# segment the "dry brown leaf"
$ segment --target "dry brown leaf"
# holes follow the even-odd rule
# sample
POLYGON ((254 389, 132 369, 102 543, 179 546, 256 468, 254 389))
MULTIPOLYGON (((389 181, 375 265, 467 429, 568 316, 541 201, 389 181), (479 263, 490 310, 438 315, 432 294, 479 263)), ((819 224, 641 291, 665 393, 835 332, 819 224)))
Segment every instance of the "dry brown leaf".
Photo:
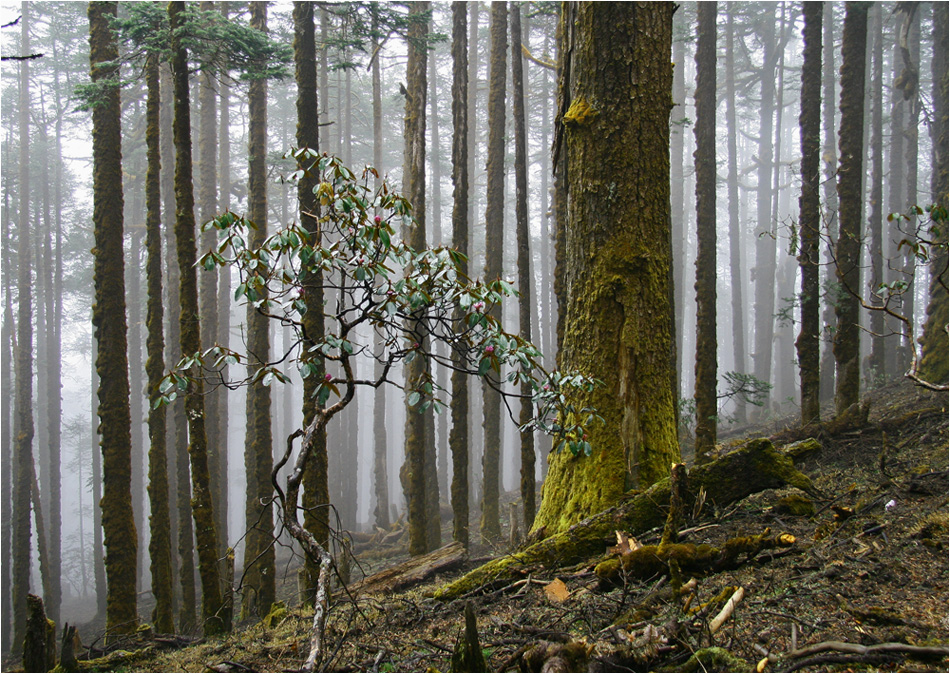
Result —
POLYGON ((552 580, 552 582, 545 586, 545 593, 550 600, 557 603, 561 603, 567 600, 571 594, 564 582, 559 579, 552 580))

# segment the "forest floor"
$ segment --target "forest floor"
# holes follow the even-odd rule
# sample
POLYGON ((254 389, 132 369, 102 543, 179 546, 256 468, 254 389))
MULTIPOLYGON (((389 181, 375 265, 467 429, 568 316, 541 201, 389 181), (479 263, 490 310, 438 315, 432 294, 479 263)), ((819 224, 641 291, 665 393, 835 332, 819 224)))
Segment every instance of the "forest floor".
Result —
MULTIPOLYGON (((685 542, 718 545, 733 537, 760 534, 766 529, 795 536, 793 547, 760 554, 737 569, 698 577, 694 589, 674 598, 667 575, 605 587, 591 570, 604 555, 574 568, 525 568, 522 582, 494 585, 449 603, 432 599, 435 590, 493 553, 475 546, 468 564, 403 591, 354 599, 338 594, 329 616, 327 657, 319 664, 322 671, 450 671, 453 652, 464 624, 464 604, 470 603, 477 618, 478 636, 488 671, 532 671, 545 661, 549 671, 736 671, 862 671, 948 671, 947 657, 909 654, 903 646, 862 649, 883 643, 927 647, 948 645, 948 394, 931 393, 901 381, 868 393, 871 414, 866 424, 843 432, 818 432, 822 452, 799 467, 824 496, 813 500, 814 514, 792 515, 779 500, 799 492, 792 488, 759 492, 722 511, 709 503, 688 525, 685 542), (738 587, 745 593, 722 628, 713 635, 708 625, 738 587), (810 653, 806 647, 827 642, 839 642, 810 653)), ((247 624, 225 639, 157 652, 120 664, 121 671, 296 671, 308 653, 311 613, 294 609, 269 628, 261 622, 247 624)), ((777 447, 801 436, 791 419, 732 431, 724 444, 731 445, 749 437, 770 436, 777 447)), ((658 543, 661 530, 638 536, 642 544, 658 543)))

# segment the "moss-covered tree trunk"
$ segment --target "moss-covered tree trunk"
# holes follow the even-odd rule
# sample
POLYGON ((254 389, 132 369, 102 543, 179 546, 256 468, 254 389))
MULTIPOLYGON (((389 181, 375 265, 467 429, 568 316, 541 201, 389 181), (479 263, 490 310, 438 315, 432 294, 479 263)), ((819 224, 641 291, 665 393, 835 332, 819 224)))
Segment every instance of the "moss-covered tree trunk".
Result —
MULTIPOLYGON (((178 627, 183 633, 193 630, 196 624, 196 597, 193 530, 190 504, 191 496, 189 461, 187 450, 187 424, 182 403, 169 407, 166 413, 167 435, 171 440, 171 448, 168 455, 170 490, 176 503, 170 508, 170 520, 177 553, 172 557, 173 571, 178 581, 175 594, 178 612, 178 627)), ((166 362, 170 365, 177 364, 181 357, 180 330, 180 282, 175 239, 175 215, 173 119, 174 79, 169 65, 163 64, 160 69, 162 104, 160 111, 160 144, 163 169, 161 179, 165 236, 166 274, 165 294, 168 319, 167 323, 166 362)))
POLYGON ((147 169, 145 186, 146 212, 147 356, 145 368, 148 379, 148 431, 150 442, 148 457, 148 491, 150 508, 149 545, 151 588, 156 603, 151 616, 155 630, 162 633, 174 633, 173 602, 173 577, 171 557, 171 536, 166 431, 166 406, 156 404, 160 395, 159 386, 164 374, 164 310, 162 292, 160 153, 160 102, 159 55, 153 52, 147 56, 145 76, 147 89, 146 118, 147 169))
MULTIPOLYGON (((504 180, 507 28, 507 3, 495 1, 491 5, 489 82, 488 107, 488 138, 486 172, 485 251, 484 280, 491 281, 500 278, 503 272, 504 218, 504 180)), ((482 383, 483 411, 483 439, 482 473, 483 483, 481 509, 480 534, 485 540, 494 541, 500 539, 499 490, 501 444, 501 396, 485 379, 482 383)), ((487 311, 496 320, 501 321, 501 307, 493 304, 487 311)))
MULTIPOLYGON (((107 596, 106 629, 118 633, 134 632, 137 626, 137 536, 133 514, 131 490, 131 433, 125 304, 120 107, 118 86, 111 86, 103 93, 104 99, 93 108, 94 214, 95 253, 93 323, 98 344, 97 370, 99 378, 99 425, 103 462, 102 524, 106 554, 107 596)), ((109 19, 117 14, 117 2, 94 2, 89 4, 91 77, 94 83, 117 78, 118 46, 109 25, 109 19)))
MULTIPOLYGON (((521 14, 519 4, 513 4, 511 11, 513 116, 515 141, 516 225, 518 282, 519 292, 519 333, 528 341, 532 341, 531 311, 534 298, 529 229, 528 222, 527 137, 525 127, 524 85, 523 68, 521 14)), ((525 532, 533 525, 536 508, 535 479, 535 447, 533 430, 520 432, 520 451, 521 467, 520 484, 525 532)), ((520 393, 522 397, 519 423, 524 427, 534 416, 530 398, 533 392, 529 383, 525 382, 521 386, 520 393)))
MULTIPOLYGON (((197 282, 194 201, 192 181, 192 153, 187 53, 179 30, 183 21, 184 2, 171 2, 168 7, 169 19, 173 34, 172 45, 172 68, 174 80, 174 143, 176 151, 175 173, 176 218, 175 233, 180 282, 179 300, 180 304, 180 344, 182 353, 188 355, 198 352, 201 346, 197 282)), ((190 459, 192 495, 191 503, 202 592, 202 624, 204 635, 209 636, 221 633, 225 627, 221 611, 223 606, 217 555, 217 543, 207 453, 204 411, 204 386, 199 372, 191 371, 193 379, 184 395, 189 437, 188 454, 190 459)))
POLYGON ((920 366, 920 376, 925 380, 936 383, 946 383, 948 379, 948 224, 947 220, 948 196, 948 182, 950 178, 950 162, 948 156, 948 70, 947 62, 948 48, 948 4, 941 2, 933 2, 933 55, 932 66, 934 113, 934 122, 931 127, 932 151, 931 200, 942 212, 944 219, 940 226, 931 266, 930 296, 922 339, 922 354, 920 366))
POLYGON ((696 217, 698 246, 696 264, 697 331, 695 361, 695 395, 696 411, 695 450, 698 461, 715 446, 717 426, 717 340, 716 283, 717 279, 716 258, 716 153, 715 142, 716 110, 716 31, 717 2, 704 2, 697 6, 699 33, 696 54, 696 86, 695 97, 696 111, 694 164, 696 175, 696 217))
MULTIPOLYGON (((870 211, 868 222, 870 238, 870 277, 868 285, 872 293, 876 293, 878 288, 884 283, 884 249, 883 178, 883 13, 881 5, 876 4, 871 8, 873 41, 872 52, 870 139, 871 166, 869 179, 870 211)), ((868 322, 871 344, 870 363, 870 374, 875 378, 883 376, 885 371, 884 312, 870 310, 868 322)))
MULTIPOLYGON (((198 159, 196 187, 196 201, 199 227, 218 215, 217 181, 217 157, 218 149, 216 84, 213 72, 205 71, 200 75, 198 89, 199 118, 198 123, 198 159)), ((207 392, 205 400, 205 421, 208 444, 208 457, 212 496, 215 506, 215 523, 218 536, 219 557, 223 557, 227 546, 227 476, 221 471, 222 444, 220 403, 226 387, 217 387, 207 392)), ((218 268, 201 270, 199 294, 203 348, 208 349, 216 343, 218 318, 218 268)), ((201 234, 201 248, 205 253, 216 245, 216 230, 211 228, 201 234)), ((204 0, 199 5, 201 12, 214 12, 214 1, 204 0)))
MULTIPOLYGON (((11 539, 7 542, 12 553, 12 595, 13 655, 21 653, 27 618, 27 595, 30 589, 31 545, 32 532, 30 522, 30 472, 33 460, 32 445, 34 434, 34 421, 32 407, 33 390, 31 253, 29 208, 30 186, 29 121, 29 61, 20 62, 18 107, 19 163, 17 242, 17 325, 14 349, 15 386, 14 399, 13 493, 11 539)), ((29 51, 29 5, 24 1, 21 16, 21 48, 29 51)))
MULTIPOLYGON (((452 216, 452 244, 463 256, 459 271, 468 275, 469 233, 469 121, 468 117, 469 101, 467 19, 467 2, 457 1, 452 4, 453 27, 452 40, 453 73, 452 100, 453 129, 452 152, 453 209, 452 216)), ((469 445, 469 398, 468 379, 460 370, 464 365, 463 355, 453 352, 453 372, 451 378, 451 408, 452 424, 449 434, 453 470, 451 490, 451 500, 453 512, 453 540, 461 543, 467 548, 469 544, 469 445)), ((452 317, 454 322, 459 323, 464 320, 464 312, 458 306, 452 317)))
POLYGON ((796 342, 800 375, 801 420, 803 425, 818 422, 820 418, 820 317, 819 313, 820 289, 819 245, 821 230, 820 177, 821 101, 821 51, 822 3, 805 3, 803 7, 804 20, 803 37, 804 43, 802 77, 800 126, 802 154, 802 190, 799 201, 799 234, 800 244, 799 261, 802 276, 801 295, 801 328, 796 342))
MULTIPOLYGON (((740 231, 739 188, 736 110, 735 97, 735 36, 736 32, 733 9, 734 3, 727 2, 726 54, 725 87, 728 160, 727 192, 728 196, 730 262, 731 306, 731 322, 733 345, 733 370, 745 373, 748 356, 746 349, 746 309, 743 303, 743 295, 746 282, 743 269, 740 247, 741 236, 740 231)), ((737 400, 734 415, 738 424, 746 422, 746 406, 743 400, 737 400)))
POLYGON ((842 51, 839 147, 840 161, 837 186, 840 229, 835 249, 836 273, 841 289, 835 306, 836 322, 834 351, 837 373, 835 399, 836 412, 840 415, 859 400, 860 366, 859 298, 855 295, 860 293, 861 199, 862 201, 864 102, 867 24, 868 4, 859 2, 847 2, 842 51))
MULTIPOLYGON (((273 492, 270 476, 273 465, 270 388, 259 381, 247 387, 247 419, 245 449, 245 463, 247 478, 246 528, 247 533, 244 561, 246 591, 241 612, 245 617, 255 612, 263 618, 276 598, 273 539, 273 515, 270 499, 273 492)), ((266 135, 267 119, 267 81, 257 78, 249 84, 248 103, 249 124, 248 133, 248 152, 249 162, 248 185, 250 220, 256 224, 248 243, 253 248, 261 246, 267 235, 266 135)), ((247 336, 248 352, 254 356, 248 366, 254 370, 268 362, 270 351, 270 320, 250 303, 247 312, 247 336)), ((261 31, 267 31, 265 3, 253 3, 251 7, 251 26, 261 31)), ((267 300, 267 287, 263 285, 254 286, 258 300, 267 300)))
MULTIPOLYGON (((404 140, 403 192, 413 207, 413 223, 404 237, 416 251, 425 248, 425 145, 426 53, 425 38, 428 28, 428 20, 419 20, 421 15, 429 12, 430 2, 412 2, 409 12, 415 20, 411 22, 408 34, 407 91, 405 107, 404 140)), ((428 552, 427 537, 427 515, 425 485, 425 417, 418 408, 408 405, 408 397, 411 390, 418 386, 424 374, 424 358, 416 357, 405 365, 406 389, 405 462, 402 472, 404 490, 408 507, 409 553, 414 556, 428 552)), ((410 317, 410 328, 418 344, 422 345, 425 339, 421 323, 410 317)))
POLYGON ((574 405, 594 407, 606 422, 589 427, 592 456, 573 456, 567 450, 553 456, 535 526, 551 534, 611 505, 630 487, 646 487, 667 475, 672 462, 679 460, 673 380, 675 368, 671 298, 671 226, 669 210, 669 120, 672 79, 670 60, 673 5, 644 3, 582 3, 567 5, 561 21, 569 48, 562 78, 570 76, 570 87, 558 122, 565 139, 570 199, 564 246, 568 303, 560 368, 581 371, 605 383, 590 393, 573 395, 574 405))
MULTIPOLYGON (((296 141, 298 148, 309 148, 315 153, 319 147, 318 105, 314 16, 314 5, 309 2, 295 2, 293 11, 295 75, 298 92, 296 141)), ((304 495, 304 527, 325 550, 328 546, 329 532, 327 454, 325 427, 311 435, 310 459, 303 477, 304 495)), ((305 285, 305 301, 308 308, 303 317, 304 348, 309 348, 323 337, 324 325, 322 278, 319 272, 308 279, 305 285)), ((301 222, 312 238, 313 245, 318 245, 320 238, 319 225, 316 216, 318 204, 313 191, 316 184, 316 176, 306 172, 297 183, 301 222)), ((304 380, 303 411, 303 426, 307 427, 313 422, 315 409, 315 393, 323 372, 321 367, 304 380)), ((315 591, 319 572, 319 560, 307 557, 306 568, 308 593, 315 591)), ((313 163, 313 159, 303 159, 301 168, 310 169, 313 163)))

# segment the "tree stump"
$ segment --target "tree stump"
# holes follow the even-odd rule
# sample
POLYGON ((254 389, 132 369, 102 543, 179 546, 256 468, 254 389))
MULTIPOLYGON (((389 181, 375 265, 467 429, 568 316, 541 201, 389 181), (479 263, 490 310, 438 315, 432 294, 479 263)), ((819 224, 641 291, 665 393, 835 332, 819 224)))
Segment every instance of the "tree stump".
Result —
POLYGON ((44 606, 42 599, 30 593, 27 597, 27 607, 28 615, 23 647, 23 667, 25 672, 48 672, 55 667, 55 624, 46 617, 44 606))
POLYGON ((459 638, 453 653, 451 671, 456 673, 471 672, 487 672, 487 666, 479 643, 476 619, 471 603, 466 601, 464 613, 465 619, 465 628, 459 638))

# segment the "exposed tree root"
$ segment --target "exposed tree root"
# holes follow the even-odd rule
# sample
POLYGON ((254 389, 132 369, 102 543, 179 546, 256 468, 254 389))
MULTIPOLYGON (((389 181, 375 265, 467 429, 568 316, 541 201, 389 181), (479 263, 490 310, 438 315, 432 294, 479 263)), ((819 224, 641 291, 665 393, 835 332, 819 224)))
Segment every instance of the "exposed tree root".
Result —
MULTIPOLYGON (((664 524, 670 502, 670 480, 664 479, 643 492, 631 492, 622 503, 574 525, 567 531, 534 543, 511 555, 491 561, 441 589, 435 595, 437 599, 451 600, 492 582, 520 577, 533 567, 577 564, 595 555, 602 554, 607 540, 613 538, 618 529, 635 536, 664 524)), ((809 478, 795 468, 792 457, 810 453, 803 450, 810 448, 816 450, 821 447, 815 439, 809 439, 778 451, 767 438, 753 440, 709 463, 693 467, 687 477, 688 487, 684 496, 684 508, 691 509, 701 491, 705 493, 705 501, 721 508, 765 489, 792 485, 814 495, 815 491, 809 478)))

